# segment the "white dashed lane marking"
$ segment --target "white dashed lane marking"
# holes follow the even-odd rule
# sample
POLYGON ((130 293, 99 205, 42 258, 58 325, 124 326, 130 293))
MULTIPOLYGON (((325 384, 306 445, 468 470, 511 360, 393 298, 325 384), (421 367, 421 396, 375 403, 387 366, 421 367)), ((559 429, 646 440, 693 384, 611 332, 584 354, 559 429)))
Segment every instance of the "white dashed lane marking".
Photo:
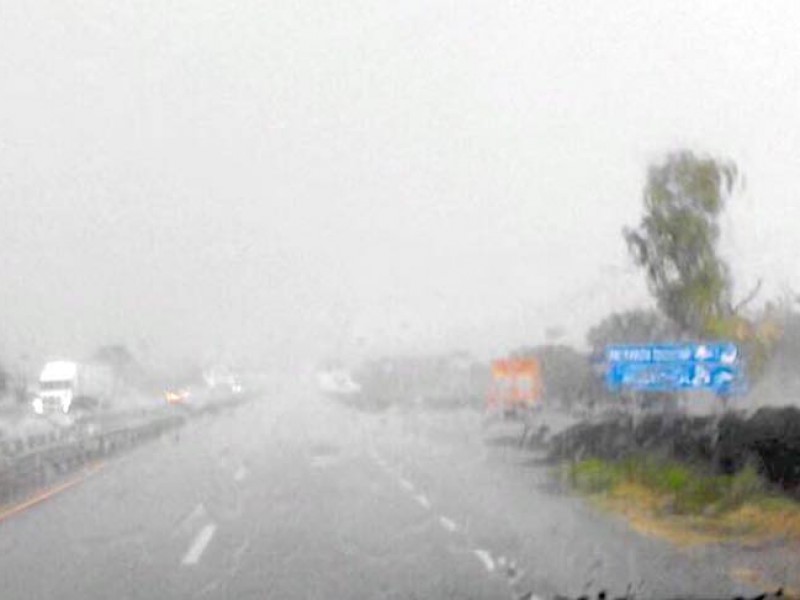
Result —
POLYGON ((421 506, 426 509, 430 509, 431 505, 431 504, 427 497, 423 494, 418 494, 414 497, 417 502, 421 506))
POLYGON ((243 465, 238 467, 238 468, 234 474, 234 479, 236 482, 240 482, 244 480, 246 477, 248 473, 246 468, 243 465))
POLYGON ((473 550, 473 554, 480 560, 487 572, 493 572, 495 569, 495 565, 490 553, 484 550, 480 549, 473 550))
POLYGON ((208 546, 216 530, 216 525, 212 524, 208 524, 199 531, 181 562, 185 566, 189 566, 197 564, 208 546))
POLYGON ((454 521, 444 516, 439 516, 439 522, 443 528, 450 532, 455 532, 458 528, 454 521))
POLYGON ((182 517, 177 523, 172 533, 172 537, 183 534, 187 534, 194 530, 197 522, 207 516, 207 512, 203 504, 197 504, 191 512, 182 517))
MULTIPOLYGON (((500 555, 495 562, 490 552, 484 549, 476 548, 471 551, 479 560, 487 573, 492 574, 499 568, 501 573, 505 575, 506 581, 515 598, 527 600, 541 600, 531 591, 520 594, 517 586, 525 573, 518 569, 515 562, 500 555)), ((416 493, 413 483, 393 470, 389 464, 377 453, 371 455, 372 460, 383 470, 397 479, 400 486, 411 495, 418 504, 427 510, 431 509, 431 502, 424 493, 416 493)), ((443 515, 438 515, 438 521, 442 528, 451 533, 459 532, 459 527, 455 521, 443 515)))
MULTIPOLYGON (((471 551, 478 559, 488 574, 496 573, 498 568, 506 577, 507 584, 516 598, 527 600, 542 600, 531 591, 520 594, 517 585, 523 577, 524 571, 518 569, 515 562, 503 556, 498 557, 496 562, 489 551, 478 548, 471 551)), ((375 464, 387 473, 396 478, 400 486, 407 492, 413 495, 414 500, 425 509, 431 509, 431 501, 422 493, 415 493, 415 488, 412 482, 397 473, 383 457, 376 453, 371 453, 371 457, 375 464)), ((451 533, 459 532, 459 527, 455 521, 443 515, 438 515, 438 521, 442 528, 451 533)))
POLYGON ((399 481, 400 486, 404 489, 409 492, 413 492, 414 488, 413 484, 408 480, 402 477, 400 477, 398 481, 399 481))

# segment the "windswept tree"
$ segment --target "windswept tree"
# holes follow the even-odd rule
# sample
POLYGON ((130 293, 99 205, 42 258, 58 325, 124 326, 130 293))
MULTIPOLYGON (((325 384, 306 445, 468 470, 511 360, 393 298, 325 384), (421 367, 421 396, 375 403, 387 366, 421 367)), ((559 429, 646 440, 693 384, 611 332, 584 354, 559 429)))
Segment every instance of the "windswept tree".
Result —
POLYGON ((644 215, 638 228, 625 228, 624 237, 635 262, 645 270, 649 286, 662 312, 686 332, 704 334, 714 322, 732 313, 731 300, 732 282, 728 266, 718 254, 717 246, 720 236, 719 217, 739 181, 737 167, 734 163, 705 156, 699 156, 689 151, 679 151, 668 155, 664 160, 649 169, 643 196, 644 215))
POLYGON ((707 338, 733 340, 740 344, 747 358, 749 374, 753 380, 761 375, 780 336, 780 328, 773 314, 765 314, 748 317, 744 315, 744 309, 757 295, 761 287, 761 281, 739 302, 732 302, 732 279, 729 267, 719 255, 717 247, 720 236, 719 218, 740 180, 736 165, 729 161, 698 155, 686 150, 668 154, 665 159, 649 169, 643 196, 644 216, 636 229, 626 228, 623 233, 630 252, 636 263, 645 270, 648 284, 660 310, 686 334, 707 338))

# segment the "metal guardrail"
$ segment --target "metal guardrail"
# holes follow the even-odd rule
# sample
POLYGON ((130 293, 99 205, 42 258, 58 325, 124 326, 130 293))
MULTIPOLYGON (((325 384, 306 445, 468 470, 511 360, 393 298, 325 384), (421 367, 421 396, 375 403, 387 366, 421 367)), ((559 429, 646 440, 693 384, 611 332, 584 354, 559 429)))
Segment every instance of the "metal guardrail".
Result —
POLYGON ((105 427, 96 423, 85 423, 43 433, 37 433, 27 437, 0 441, 0 506, 9 504, 34 491, 50 485, 67 474, 92 463, 125 451, 180 427, 191 419, 207 414, 214 414, 226 409, 234 408, 252 399, 248 394, 219 400, 186 410, 143 414, 137 422, 124 422, 105 427))

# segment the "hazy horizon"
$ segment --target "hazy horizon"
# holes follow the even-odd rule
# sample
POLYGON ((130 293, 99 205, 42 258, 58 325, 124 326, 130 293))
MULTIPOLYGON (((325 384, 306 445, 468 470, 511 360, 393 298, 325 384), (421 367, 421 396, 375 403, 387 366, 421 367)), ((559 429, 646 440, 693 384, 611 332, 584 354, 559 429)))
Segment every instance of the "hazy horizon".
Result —
POLYGON ((74 3, 33 1, 3 4, 0 22, 0 202, 0 236, 7 251, 0 277, 0 363, 84 353, 103 343, 124 343, 156 362, 198 357, 254 363, 382 352, 465 349, 482 355, 543 341, 545 328, 559 325, 569 343, 580 343, 587 328, 611 311, 652 304, 642 277, 629 263, 620 230, 639 221, 646 167, 666 152, 681 147, 736 160, 748 183, 723 215, 724 254, 731 262, 738 295, 764 277, 763 301, 790 285, 800 289, 797 184, 800 162, 800 51, 795 37, 800 9, 796 3, 681 3, 443 2, 272 2, 74 3))

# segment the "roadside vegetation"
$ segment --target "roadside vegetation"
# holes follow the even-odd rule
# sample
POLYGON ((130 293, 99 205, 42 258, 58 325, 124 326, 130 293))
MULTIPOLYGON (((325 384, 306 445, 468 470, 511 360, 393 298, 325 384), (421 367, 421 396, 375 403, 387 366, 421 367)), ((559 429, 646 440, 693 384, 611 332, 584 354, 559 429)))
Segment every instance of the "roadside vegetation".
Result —
POLYGON ((704 469, 672 461, 659 460, 652 457, 640 456, 617 461, 594 458, 583 460, 564 467, 564 476, 573 488, 591 497, 599 506, 624 514, 636 529, 684 544, 698 543, 733 538, 757 539, 763 537, 784 536, 800 542, 800 505, 767 484, 753 467, 749 466, 734 475, 719 475, 704 469))
MULTIPOLYGON (((683 150, 671 153, 649 167, 642 195, 643 215, 637 227, 623 229, 623 237, 634 263, 642 270, 658 310, 613 314, 586 335, 595 361, 601 364, 604 346, 614 343, 641 343, 686 340, 721 340, 737 342, 744 356, 751 391, 740 405, 741 413, 732 413, 728 398, 715 404, 715 415, 688 416, 679 393, 622 394, 592 393, 592 403, 619 406, 623 415, 577 425, 552 441, 551 457, 564 463, 569 482, 607 507, 624 513, 636 527, 681 541, 698 540, 708 536, 786 536, 800 541, 800 411, 796 408, 763 408, 764 380, 797 381, 794 364, 800 331, 795 305, 798 299, 790 292, 754 311, 748 308, 761 291, 760 279, 741 299, 735 300, 733 271, 717 250, 721 236, 720 216, 743 181, 736 165, 730 161, 683 150), (657 412, 644 419, 632 414, 648 408, 657 412)), ((777 396, 790 405, 796 401, 784 391, 777 396)))
MULTIPOLYGON (((621 236, 634 265, 640 268, 653 298, 653 306, 610 313, 587 332, 587 352, 559 342, 565 333, 557 328, 548 330, 546 344, 519 347, 511 357, 537 357, 542 367, 542 402, 580 422, 548 438, 549 459, 564 466, 571 484, 643 526, 670 535, 676 531, 694 535, 786 535, 800 541, 800 408, 800 380, 796 365, 800 350, 800 297, 787 288, 781 296, 755 306, 762 281, 736 282, 733 267, 719 253, 722 215, 744 181, 733 161, 685 150, 668 153, 649 167, 642 192, 642 214, 637 226, 624 228, 621 236), (609 392, 604 383, 604 349, 610 344, 674 342, 678 341, 719 340, 737 343, 742 353, 749 387, 744 397, 691 396, 676 392, 609 392)), ((461 352, 450 355, 419 357, 386 357, 363 364, 354 374, 362 389, 353 404, 378 411, 393 406, 423 406, 442 409, 483 407, 490 378, 489 365, 461 352)))

